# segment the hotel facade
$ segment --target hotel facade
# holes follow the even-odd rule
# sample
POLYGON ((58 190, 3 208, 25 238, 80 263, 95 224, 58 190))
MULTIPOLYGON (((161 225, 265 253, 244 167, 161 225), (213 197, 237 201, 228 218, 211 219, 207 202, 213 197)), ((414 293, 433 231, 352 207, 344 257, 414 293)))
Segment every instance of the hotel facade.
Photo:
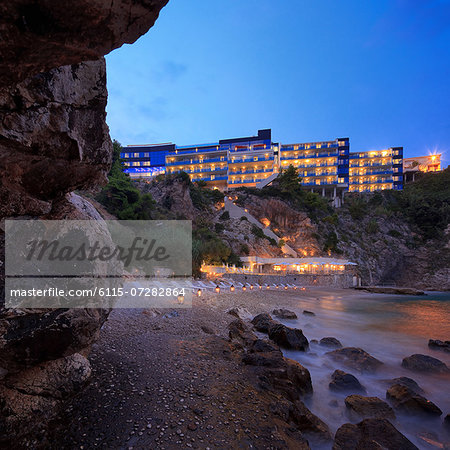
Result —
POLYGON ((280 171, 291 165, 298 169, 302 185, 314 192, 338 200, 337 205, 343 198, 345 192, 361 192, 388 189, 402 190, 403 184, 403 147, 393 147, 388 149, 351 153, 349 138, 340 138, 330 141, 289 144, 273 143, 270 129, 263 129, 255 136, 219 140, 215 143, 180 146, 170 143, 151 145, 125 147, 121 155, 124 161, 124 171, 135 179, 148 179, 162 173, 186 172, 192 180, 205 182, 209 187, 224 190, 230 190, 241 187, 262 187, 274 179, 280 171))

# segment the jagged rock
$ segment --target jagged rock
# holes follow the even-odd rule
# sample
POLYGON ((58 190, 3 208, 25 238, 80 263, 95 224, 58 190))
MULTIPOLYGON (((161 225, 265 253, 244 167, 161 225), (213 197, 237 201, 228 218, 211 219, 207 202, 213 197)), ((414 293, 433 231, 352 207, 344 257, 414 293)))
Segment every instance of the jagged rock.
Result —
POLYGON ((323 346, 334 348, 341 348, 343 347, 340 341, 337 339, 333 337, 325 337, 321 339, 319 343, 322 347, 323 346))
POLYGON ((377 370, 383 363, 377 359, 373 357, 368 353, 361 348, 349 347, 344 348, 325 353, 328 355, 334 360, 342 363, 361 372, 373 372, 377 370))
POLYGON ((412 379, 408 377, 400 377, 390 380, 391 386, 395 384, 397 384, 405 386, 417 393, 420 394, 424 392, 422 388, 412 379))
POLYGON ((103 58, 97 61, 85 62, 70 66, 63 66, 25 80, 16 86, 6 89, 0 89, 0 108, 2 119, 0 123, 0 200, 0 217, 19 215, 40 215, 49 213, 52 208, 52 201, 77 188, 87 189, 104 184, 111 160, 112 146, 105 120, 106 116, 105 110, 107 98, 105 62, 103 58))
POLYGON ((55 359, 75 353, 88 348, 98 337, 100 327, 107 318, 108 311, 99 309, 57 309, 55 310, 10 310, 0 316, 0 367, 11 373, 16 373, 46 361, 55 359))
POLYGON ((61 401, 79 390, 90 376, 91 370, 88 360, 78 352, 63 358, 44 362, 39 365, 23 371, 19 374, 6 377, 0 388, 0 395, 2 399, 0 403, 0 427, 2 434, 7 435, 9 439, 22 438, 23 433, 36 436, 46 422, 56 417, 61 406, 61 401))
POLYGON ((444 426, 446 426, 449 430, 450 428, 450 414, 447 414, 444 419, 444 423, 443 421, 444 426))
POLYGON ((298 318, 296 313, 292 311, 285 309, 281 309, 276 309, 271 312, 277 317, 283 319, 296 319, 298 318))
MULTIPOLYGON (((107 96, 104 54, 126 42, 132 43, 153 24, 166 0, 98 2, 94 1, 63 2, 11 0, 0 5, 0 51, 2 62, 0 79, 0 218, 22 216, 29 218, 100 220, 99 216, 88 202, 70 192, 76 189, 96 188, 104 182, 111 163, 112 146, 105 120, 105 109, 107 96)), ((23 436, 30 432, 39 437, 46 424, 60 409, 65 395, 76 389, 89 374, 87 363, 78 353, 87 354, 108 314, 107 310, 92 309, 62 310, 8 310, 3 309, 4 281, 0 270, 0 354, 1 394, 0 445, 21 447, 23 436)), ((4 259, 3 232, 0 228, 0 266, 4 259)))
POLYGON ((345 372, 341 370, 335 370, 331 377, 331 381, 329 385, 330 390, 338 391, 366 392, 365 388, 361 385, 358 379, 354 375, 345 372))
POLYGON ((366 419, 356 425, 348 423, 341 426, 336 432, 333 450, 418 450, 416 446, 413 444, 404 436, 386 419, 366 419))
POLYGON ((88 60, 95 60, 126 43, 132 43, 153 25, 162 7, 166 4, 168 0, 150 0, 142 1, 120 0, 112 2, 104 2, 83 0, 68 4, 49 1, 29 2, 22 0, 11 0, 0 5, 2 36, 0 44, 0 52, 2 56, 2 71, 0 77, 0 86, 10 85, 37 73, 48 71, 55 67, 74 64, 88 60))
POLYGON ((268 333, 269 327, 274 322, 271 316, 267 313, 261 313, 253 318, 252 321, 251 321, 257 331, 268 333))
POLYGON ((397 410, 411 414, 425 414, 437 416, 441 416, 442 411, 432 402, 415 392, 407 386, 399 384, 395 384, 387 390, 386 397, 393 405, 397 410))
POLYGON ((268 332, 269 338, 282 347, 290 349, 305 351, 307 350, 309 346, 308 341, 303 334, 302 330, 298 329, 291 328, 279 323, 275 323, 270 326, 268 332))
POLYGON ((291 418, 305 436, 316 444, 325 444, 332 440, 331 434, 329 430, 328 426, 325 422, 315 415, 299 400, 294 403, 294 406, 291 410, 291 418))
POLYGON ((250 328, 244 321, 240 319, 236 319, 230 323, 228 327, 229 329, 229 337, 231 341, 235 341, 242 347, 247 348, 251 347, 254 342, 258 339, 257 337, 250 328))
POLYGON ((303 315, 315 316, 316 314, 314 312, 306 310, 304 310, 303 313, 303 315))
POLYGON ((250 320, 252 316, 251 314, 246 308, 242 307, 233 307, 225 312, 236 317, 239 319, 244 320, 250 320))
POLYGON ((415 354, 408 357, 405 357, 402 362, 402 366, 410 370, 421 372, 436 373, 446 373, 450 372, 450 369, 443 362, 436 358, 426 355, 419 354, 415 354))
POLYGON ((312 339, 311 341, 310 339, 310 344, 319 344, 319 341, 316 339, 312 339))
POLYGON ((247 353, 244 355, 242 360, 245 364, 254 366, 277 367, 282 367, 285 365, 285 361, 279 347, 266 340, 256 339, 251 345, 247 353))
POLYGON ((313 388, 310 373, 308 369, 303 366, 298 362, 290 359, 289 358, 285 358, 287 366, 287 377, 294 385, 299 391, 303 395, 312 394, 313 388))
POLYGON ((385 402, 377 397, 367 397, 359 395, 351 395, 345 398, 345 403, 352 416, 366 418, 382 418, 395 419, 395 415, 393 409, 385 402))
POLYGON ((430 339, 428 343, 428 347, 435 349, 444 350, 442 351, 450 352, 450 341, 446 341, 436 340, 430 339))

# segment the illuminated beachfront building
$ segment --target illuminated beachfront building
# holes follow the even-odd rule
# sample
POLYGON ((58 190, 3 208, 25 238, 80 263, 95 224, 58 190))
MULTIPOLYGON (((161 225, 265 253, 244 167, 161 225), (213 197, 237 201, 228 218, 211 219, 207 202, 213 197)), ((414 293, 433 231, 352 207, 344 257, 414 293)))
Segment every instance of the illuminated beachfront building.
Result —
POLYGON ((348 190, 349 182, 349 138, 341 138, 333 141, 302 143, 295 144, 281 145, 280 152, 280 161, 281 169, 286 169, 291 165, 298 169, 299 174, 302 178, 302 185, 307 186, 313 192, 319 193, 323 196, 328 196, 335 199, 342 195, 344 191, 348 190))
POLYGON ((350 153, 349 182, 349 192, 363 192, 390 189, 401 190, 403 187, 403 147, 395 147, 384 150, 368 151, 364 152, 350 153))
POLYGON ((403 159, 403 166, 404 182, 414 181, 418 173, 437 172, 441 171, 441 158, 442 154, 434 154, 430 155, 408 158, 403 159))
POLYGON ((192 181, 205 182, 209 187, 224 190, 229 190, 241 187, 262 187, 275 178, 280 170, 285 169, 291 165, 298 169, 302 184, 312 191, 334 199, 335 206, 339 206, 346 191, 371 191, 381 189, 402 189, 402 163, 403 149, 398 147, 385 150, 354 153, 349 152, 349 138, 344 138, 328 141, 281 145, 272 141, 271 129, 263 129, 255 136, 219 140, 217 143, 180 146, 171 143, 145 146, 127 146, 120 155, 124 160, 125 170, 131 177, 147 179, 159 173, 174 173, 184 171, 189 175, 192 181))

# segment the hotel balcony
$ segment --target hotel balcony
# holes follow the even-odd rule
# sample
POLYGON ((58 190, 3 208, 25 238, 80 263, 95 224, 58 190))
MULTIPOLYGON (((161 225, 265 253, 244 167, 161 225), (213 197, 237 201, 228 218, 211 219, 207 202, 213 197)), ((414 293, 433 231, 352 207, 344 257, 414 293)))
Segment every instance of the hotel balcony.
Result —
POLYGON ((368 181, 350 180, 350 185, 361 185, 380 184, 388 184, 393 183, 393 179, 389 178, 384 178, 386 179, 372 180, 368 181))
POLYGON ((281 152, 286 151, 308 150, 313 149, 337 148, 339 147, 338 143, 334 142, 330 142, 328 143, 317 143, 295 144, 283 146, 281 148, 281 152))
POLYGON ((227 180, 227 176, 226 175, 222 176, 211 176, 207 177, 191 178, 192 181, 214 181, 227 180))
POLYGON ((254 156, 247 158, 236 158, 230 159, 228 160, 228 164, 230 164, 249 163, 263 161, 274 161, 274 159, 273 154, 272 156, 266 157, 254 157, 254 156))
POLYGON ((229 172, 229 176, 239 175, 243 174, 262 173, 273 173, 273 169, 272 168, 270 169, 251 170, 241 171, 231 171, 229 172))
POLYGON ((226 157, 218 157, 220 158, 216 158, 204 159, 203 160, 197 159, 181 160, 171 161, 167 160, 166 165, 169 166, 187 165, 196 164, 212 163, 217 162, 225 162, 227 161, 226 157))
POLYGON ((377 171, 369 172, 362 174, 352 173, 351 172, 350 177, 360 176, 364 176, 383 175, 392 175, 394 171, 390 170, 385 170, 387 171, 377 171))
POLYGON ((335 157, 339 156, 338 152, 314 153, 306 155, 302 154, 296 155, 298 156, 292 155, 285 155, 286 152, 282 150, 280 160, 281 158, 281 161, 285 160, 300 159, 305 159, 322 158, 335 157))

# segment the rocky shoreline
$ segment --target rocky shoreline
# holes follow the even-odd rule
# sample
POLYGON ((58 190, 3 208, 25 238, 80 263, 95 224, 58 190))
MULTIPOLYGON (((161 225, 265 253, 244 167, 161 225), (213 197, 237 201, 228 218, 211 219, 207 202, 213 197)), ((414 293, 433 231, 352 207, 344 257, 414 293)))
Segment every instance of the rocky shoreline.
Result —
MULTIPOLYGON (((54 424, 54 432, 44 444, 53 448, 151 448, 160 449, 183 448, 287 448, 340 449, 355 448, 351 442, 358 442, 362 449, 374 440, 385 449, 418 448, 397 429, 396 415, 409 414, 437 414, 412 379, 396 379, 388 383, 389 398, 366 397, 365 387, 360 384, 358 374, 378 370, 382 363, 361 349, 345 347, 338 341, 328 337, 313 345, 323 346, 330 355, 330 360, 350 361, 349 370, 357 376, 337 369, 332 378, 333 387, 345 393, 345 402, 351 418, 336 431, 327 426, 327 418, 315 415, 309 408, 316 381, 305 366, 284 356, 279 346, 306 350, 308 341, 300 331, 280 323, 273 311, 276 306, 293 307, 299 295, 310 297, 325 295, 328 291, 319 289, 304 294, 283 292, 250 292, 235 294, 207 294, 194 300, 193 309, 174 310, 173 314, 155 310, 114 310, 102 330, 98 343, 94 345, 90 358, 93 371, 90 384, 68 407, 62 420, 54 424)), ((290 313, 287 308, 275 313, 282 316, 290 313)))

